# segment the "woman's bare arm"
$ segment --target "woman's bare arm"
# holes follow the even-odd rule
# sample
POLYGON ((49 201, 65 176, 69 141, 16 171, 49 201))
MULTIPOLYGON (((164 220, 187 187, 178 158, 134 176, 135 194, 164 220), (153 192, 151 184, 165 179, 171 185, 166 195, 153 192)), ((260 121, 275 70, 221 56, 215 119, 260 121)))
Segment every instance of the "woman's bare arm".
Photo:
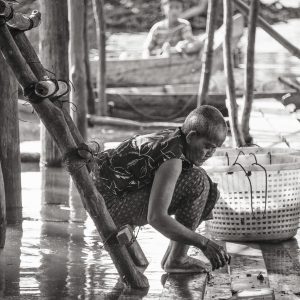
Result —
POLYGON ((172 159, 163 163, 157 171, 153 183, 150 196, 147 219, 148 219, 149 224, 169 239, 185 244, 192 245, 202 250, 212 264, 213 268, 217 268, 222 266, 231 259, 230 258, 224 248, 213 242, 208 240, 207 238, 189 229, 168 215, 168 209, 170 205, 178 178, 182 170, 182 161, 179 159, 172 159))

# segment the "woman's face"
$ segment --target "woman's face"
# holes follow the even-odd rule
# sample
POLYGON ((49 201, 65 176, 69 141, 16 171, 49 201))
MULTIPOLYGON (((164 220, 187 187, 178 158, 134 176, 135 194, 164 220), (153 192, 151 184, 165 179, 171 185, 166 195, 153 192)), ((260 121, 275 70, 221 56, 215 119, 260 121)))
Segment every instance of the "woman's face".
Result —
POLYGON ((164 14, 169 20, 174 21, 178 19, 183 10, 183 6, 181 2, 173 1, 169 2, 168 2, 162 5, 162 9, 164 14))
POLYGON ((211 138, 205 137, 200 137, 200 136, 196 134, 197 133, 193 131, 188 134, 187 139, 187 146, 186 155, 187 159, 197 166, 201 166, 204 162, 212 156, 216 150, 216 148, 221 146, 223 143, 225 139, 226 138, 222 135, 211 138))

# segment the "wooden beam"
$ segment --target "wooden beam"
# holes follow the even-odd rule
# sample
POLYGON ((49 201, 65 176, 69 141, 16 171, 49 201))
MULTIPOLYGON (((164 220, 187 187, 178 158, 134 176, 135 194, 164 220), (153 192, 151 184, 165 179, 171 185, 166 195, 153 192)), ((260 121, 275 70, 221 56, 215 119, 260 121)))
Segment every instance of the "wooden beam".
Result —
POLYGON ((73 83, 74 87, 71 91, 70 98, 76 109, 72 110, 72 116, 75 124, 85 141, 87 138, 87 96, 86 73, 86 67, 84 61, 85 54, 84 37, 84 12, 85 8, 83 0, 68 0, 69 18, 69 29, 70 33, 69 50, 69 65, 70 81, 73 83))
MULTIPOLYGON (((68 81, 69 77, 68 50, 69 29, 68 28, 68 13, 67 0, 40 0, 40 7, 43 17, 43 21, 40 27, 40 37, 41 61, 46 69, 50 71, 48 75, 51 77, 68 81)), ((55 143, 43 125, 41 123, 41 138, 42 142, 41 163, 50 166, 61 166, 61 155, 55 143)), ((68 94, 61 98, 68 103, 69 99, 68 94)))
POLYGON ((257 299, 274 300, 274 291, 270 287, 267 270, 259 244, 251 243, 242 243, 244 244, 236 243, 226 242, 226 250, 231 256, 231 263, 229 266, 229 271, 231 278, 231 288, 233 295, 235 295, 234 299, 253 299, 253 300, 257 299))
POLYGON ((231 46, 232 26, 232 12, 233 14, 232 4, 231 0, 223 0, 225 33, 223 49, 224 70, 226 79, 227 81, 226 92, 228 103, 228 107, 230 126, 234 147, 242 147, 245 143, 240 127, 238 120, 237 105, 235 95, 235 87, 233 71, 233 58, 231 46))
POLYGON ((26 31, 39 26, 39 25, 41 21, 41 13, 36 10, 35 10, 30 14, 32 15, 27 16, 21 13, 15 12, 14 11, 12 5, 11 5, 6 2, 2 0, 0 0, 0 16, 1 16, 7 19, 7 25, 12 28, 15 29, 22 31, 26 31))
POLYGON ((206 33, 207 37, 205 40, 204 48, 202 56, 202 65, 200 79, 199 89, 197 99, 197 106, 199 107, 200 105, 207 104, 207 100, 206 97, 209 89, 209 85, 212 68, 213 58, 214 35, 218 16, 218 6, 219 0, 209 0, 208 3, 207 21, 206 28, 206 33))
POLYGON ((2 163, 2 168, 4 180, 6 200, 6 217, 9 224, 16 224, 22 222, 22 207, 21 184, 21 167, 19 141, 20 140, 19 136, 18 103, 18 85, 15 77, 2 55, 0 52, 0 146, 0 160, 2 163))
POLYGON ((105 19, 104 8, 104 4, 103 0, 93 0, 93 5, 94 13, 96 24, 96 28, 98 47, 99 58, 98 63, 98 72, 97 81, 98 91, 99 107, 97 110, 98 114, 102 116, 106 116, 108 112, 105 89, 106 89, 106 39, 105 34, 106 30, 105 19))
POLYGON ((266 243, 261 244, 264 260, 268 269, 270 285, 274 288, 276 297, 276 299, 290 300, 295 299, 299 299, 300 291, 300 284, 299 286, 300 278, 300 270, 299 247, 297 239, 289 239, 291 240, 284 241, 280 243, 266 244, 266 243))
MULTIPOLYGON (((298 58, 300 58, 300 49, 298 48, 273 29, 270 24, 267 23, 263 17, 259 16, 257 22, 258 25, 273 38, 278 42, 292 54, 298 58)), ((249 8, 243 1, 239 0, 233 0, 234 3, 237 9, 241 11, 244 15, 248 16, 250 11, 249 8)))
POLYGON ((95 104, 95 96, 93 90, 93 86, 91 72, 90 68, 89 51, 89 36, 88 23, 89 0, 84 0, 84 60, 86 72, 86 81, 88 96, 87 100, 88 106, 88 114, 94 114, 96 113, 95 104))
POLYGON ((0 249, 3 248, 4 248, 6 236, 6 206, 5 195, 4 182, 2 170, 1 165, 1 160, 0 163, 0 249))
MULTIPOLYGON (((29 98, 37 113, 56 142, 65 160, 66 165, 79 192, 82 200, 86 208, 94 222, 110 254, 121 277, 125 279, 132 287, 141 288, 148 287, 148 282, 146 277, 138 271, 131 258, 127 250, 124 246, 120 246, 116 240, 117 229, 106 208, 104 200, 97 190, 86 168, 81 167, 85 162, 77 156, 70 156, 77 148, 76 144, 65 120, 63 112, 48 99, 44 99, 37 104, 34 97, 29 98)), ((2 52, 15 74, 20 84, 26 89, 36 83, 37 79, 29 67, 14 41, 6 25, 2 23, 0 27, 0 46, 2 52)))
POLYGON ((242 116, 241 126, 241 130, 243 134, 246 144, 252 144, 253 140, 250 134, 250 129, 249 125, 252 106, 253 99, 254 81, 254 65, 255 49, 256 27, 257 20, 259 9, 259 0, 251 0, 250 13, 248 20, 248 31, 247 50, 246 59, 245 78, 244 82, 245 86, 244 91, 245 91, 244 100, 244 104, 242 116))
POLYGON ((159 129, 172 128, 176 128, 181 125, 181 123, 169 122, 139 122, 126 119, 107 117, 93 116, 89 116, 89 122, 94 125, 101 125, 120 126, 125 128, 140 129, 154 129, 152 130, 159 129))
MULTIPOLYGON (((47 72, 41 63, 39 58, 36 53, 33 47, 24 33, 20 31, 13 31, 13 37, 17 45, 30 68, 39 81, 47 80, 50 78, 47 72)), ((84 142, 84 140, 81 135, 78 129, 73 122, 71 118, 69 113, 67 104, 55 101, 54 104, 58 106, 62 111, 74 139, 77 145, 84 142)))

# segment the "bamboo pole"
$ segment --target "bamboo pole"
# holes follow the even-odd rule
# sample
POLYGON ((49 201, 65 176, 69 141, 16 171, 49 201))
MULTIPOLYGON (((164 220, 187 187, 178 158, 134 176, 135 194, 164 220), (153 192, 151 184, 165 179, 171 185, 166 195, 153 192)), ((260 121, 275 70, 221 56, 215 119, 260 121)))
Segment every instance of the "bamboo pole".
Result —
POLYGON ((105 90, 106 90, 106 45, 105 34, 106 28, 105 24, 104 5, 103 0, 93 0, 93 6, 96 25, 97 40, 98 44, 99 58, 97 82, 98 90, 98 102, 99 104, 97 110, 98 114, 104 116, 108 115, 108 109, 105 90))
MULTIPOLYGON (((300 49, 298 48, 273 29, 270 25, 263 17, 259 16, 258 17, 257 22, 258 26, 259 26, 273 38, 278 42, 285 48, 293 55, 300 59, 300 49)), ((243 1, 239 0, 233 0, 234 3, 236 7, 240 12, 246 16, 248 16, 250 11, 249 8, 243 1)))
MULTIPOLYGON (((39 81, 50 79, 47 72, 42 65, 33 47, 24 33, 20 31, 13 31, 13 37, 15 42, 20 50, 22 55, 25 59, 36 77, 39 81)), ((62 111, 73 137, 77 145, 84 142, 84 140, 81 135, 78 129, 75 125, 71 118, 71 117, 67 108, 68 104, 55 101, 54 104, 58 106, 62 111)))
POLYGON ((207 103, 207 99, 206 99, 208 92, 213 60, 213 53, 214 35, 218 13, 217 15, 218 10, 218 6, 219 0, 209 0, 208 3, 207 21, 206 26, 206 33, 207 37, 205 43, 204 50, 202 56, 202 65, 200 79, 199 90, 197 98, 197 106, 203 105, 207 103))
POLYGON ((84 0, 84 58, 86 74, 86 79, 87 91, 88 95, 87 98, 88 110, 88 114, 95 114, 96 110, 95 109, 95 96, 93 90, 93 84, 91 78, 90 64, 89 57, 89 53, 88 24, 88 1, 90 0, 84 0))
POLYGON ((1 160, 0 163, 0 249, 4 247, 5 243, 6 233, 6 206, 5 195, 4 182, 2 170, 1 165, 1 160))
MULTIPOLYGON (((40 28, 40 46, 41 60, 46 69, 54 73, 56 78, 60 79, 69 80, 68 49, 69 32, 68 27, 68 13, 67 0, 41 0, 40 3, 41 12, 43 17, 43 21, 40 28)), ((42 144, 41 161, 44 164, 48 166, 61 166, 61 155, 55 143, 43 125, 41 123, 41 140, 42 144)), ((64 101, 69 101, 69 96, 68 95, 64 96, 64 101)))
POLYGON ((252 0, 251 2, 249 18, 248 19, 248 32, 247 51, 246 58, 245 81, 244 80, 245 87, 244 104, 242 116, 241 128, 246 144, 252 144, 253 140, 250 134, 250 129, 249 125, 251 112, 252 108, 253 99, 254 79, 254 67, 255 49, 256 27, 257 20, 259 9, 259 0, 252 0))
POLYGON ((84 36, 84 11, 85 9, 83 0, 68 0, 69 16, 69 28, 70 32, 69 51, 69 65, 70 81, 73 83, 74 89, 71 89, 70 99, 76 108, 72 112, 72 117, 84 140, 87 138, 87 120, 86 116, 87 112, 87 97, 86 74, 86 68, 84 60, 85 55, 84 36))
POLYGON ((223 49, 224 63, 224 67, 225 75, 227 82, 226 91, 227 101, 226 105, 228 106, 229 118, 230 125, 233 142, 234 147, 242 147, 245 143, 241 131, 239 127, 237 105, 235 95, 235 87, 233 71, 233 58, 231 46, 232 26, 232 12, 233 14, 232 4, 231 0, 223 0, 225 33, 223 49))
MULTIPOLYGON (((117 229, 107 210, 103 199, 95 187, 87 169, 81 166, 86 163, 76 154, 77 146, 65 120, 63 112, 50 101, 44 98, 41 102, 35 103, 36 98, 32 95, 30 98, 32 105, 59 147, 61 152, 65 158, 65 163, 80 194, 85 207, 93 220, 101 236, 102 240, 106 242, 106 247, 110 254, 121 277, 125 279, 132 287, 141 288, 148 287, 148 282, 146 277, 137 270, 127 250, 124 246, 120 246, 116 240, 117 229), (69 153, 74 153, 73 156, 69 153)), ((19 82, 25 89, 33 85, 37 80, 25 60, 14 41, 2 19, 2 26, 0 26, 0 46, 2 52, 15 74, 19 82)))
POLYGON ((21 184, 21 162, 20 157, 19 134, 18 103, 17 101, 18 97, 18 87, 16 79, 6 62, 1 53, 0 54, 0 146, 0 160, 2 163, 2 168, 5 188, 6 210, 6 216, 8 224, 15 224, 21 222, 22 218, 22 207, 21 184))

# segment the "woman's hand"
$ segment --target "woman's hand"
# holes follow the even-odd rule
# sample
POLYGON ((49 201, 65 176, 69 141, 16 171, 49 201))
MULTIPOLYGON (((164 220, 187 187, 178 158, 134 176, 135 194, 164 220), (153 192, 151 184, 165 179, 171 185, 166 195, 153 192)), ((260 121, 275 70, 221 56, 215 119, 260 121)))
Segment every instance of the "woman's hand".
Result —
POLYGON ((210 262, 212 266, 212 270, 218 269, 219 268, 225 266, 225 263, 230 264, 231 257, 230 256, 223 247, 214 242, 210 240, 208 240, 205 249, 201 249, 210 262))

